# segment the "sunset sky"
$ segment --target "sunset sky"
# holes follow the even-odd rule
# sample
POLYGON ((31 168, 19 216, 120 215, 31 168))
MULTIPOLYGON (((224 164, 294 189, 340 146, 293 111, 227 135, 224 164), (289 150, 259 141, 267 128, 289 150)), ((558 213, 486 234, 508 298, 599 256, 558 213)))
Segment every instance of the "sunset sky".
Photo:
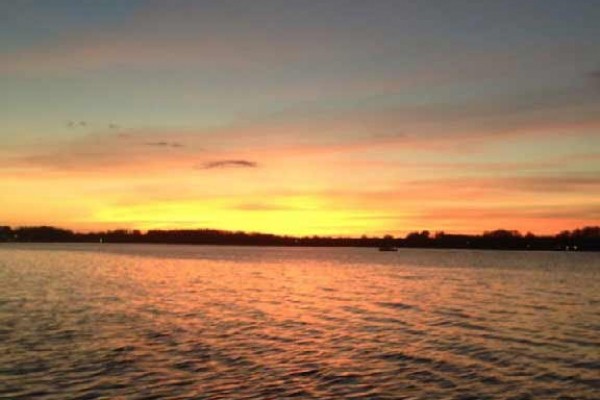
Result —
POLYGON ((402 234, 423 229, 468 233, 498 228, 547 233, 600 223, 600 1, 400 1, 40 1, 0 1, 0 225, 53 225, 79 230, 123 228, 210 228, 304 235, 402 234))

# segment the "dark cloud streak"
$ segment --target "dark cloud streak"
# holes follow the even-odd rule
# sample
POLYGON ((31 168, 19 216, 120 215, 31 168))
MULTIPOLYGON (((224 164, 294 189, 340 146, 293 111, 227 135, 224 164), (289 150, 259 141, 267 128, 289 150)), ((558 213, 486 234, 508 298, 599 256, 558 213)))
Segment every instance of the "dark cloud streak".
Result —
POLYGON ((147 142, 144 144, 148 146, 161 147, 165 147, 180 148, 185 146, 181 143, 177 142, 158 141, 156 142, 147 142))
POLYGON ((219 160, 217 161, 207 162, 198 167, 201 169, 206 169, 227 168, 254 168, 258 167, 258 163, 252 161, 244 160, 219 160))
POLYGON ((598 69, 593 71, 588 74, 588 78, 592 85, 599 89, 600 89, 600 69, 598 69))

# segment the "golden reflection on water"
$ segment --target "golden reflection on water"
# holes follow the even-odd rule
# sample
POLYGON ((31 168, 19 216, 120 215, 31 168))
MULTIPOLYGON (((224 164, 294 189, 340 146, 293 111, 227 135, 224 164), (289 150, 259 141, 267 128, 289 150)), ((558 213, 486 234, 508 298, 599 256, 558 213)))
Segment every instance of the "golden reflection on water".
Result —
POLYGON ((0 248, 2 340, 0 347, 3 380, 8 383, 0 395, 24 399, 41 390, 40 399, 85 396, 137 398, 152 396, 175 398, 424 398, 556 398, 566 395, 592 399, 597 393, 599 309, 598 286, 599 256, 586 254, 407 251, 385 255, 370 249, 299 249, 168 246, 20 246, 0 248))

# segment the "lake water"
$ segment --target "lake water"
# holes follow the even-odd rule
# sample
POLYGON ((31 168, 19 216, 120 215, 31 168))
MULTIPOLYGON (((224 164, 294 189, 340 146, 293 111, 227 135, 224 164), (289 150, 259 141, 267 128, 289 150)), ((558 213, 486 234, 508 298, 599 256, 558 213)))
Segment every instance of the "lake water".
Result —
POLYGON ((369 399, 600 399, 600 254, 556 252, 515 252, 431 250, 402 250, 397 253, 363 249, 267 248, 149 245, 66 245, 0 244, 0 399, 83 399, 106 398, 141 399, 278 399, 282 398, 369 399))

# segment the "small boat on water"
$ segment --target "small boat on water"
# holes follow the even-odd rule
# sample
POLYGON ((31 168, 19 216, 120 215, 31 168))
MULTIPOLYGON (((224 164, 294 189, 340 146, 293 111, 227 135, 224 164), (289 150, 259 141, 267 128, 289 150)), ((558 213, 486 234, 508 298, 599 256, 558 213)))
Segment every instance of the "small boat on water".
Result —
POLYGON ((390 251, 394 252, 398 251, 398 248, 393 246, 381 246, 380 248, 379 246, 379 251, 390 251))

